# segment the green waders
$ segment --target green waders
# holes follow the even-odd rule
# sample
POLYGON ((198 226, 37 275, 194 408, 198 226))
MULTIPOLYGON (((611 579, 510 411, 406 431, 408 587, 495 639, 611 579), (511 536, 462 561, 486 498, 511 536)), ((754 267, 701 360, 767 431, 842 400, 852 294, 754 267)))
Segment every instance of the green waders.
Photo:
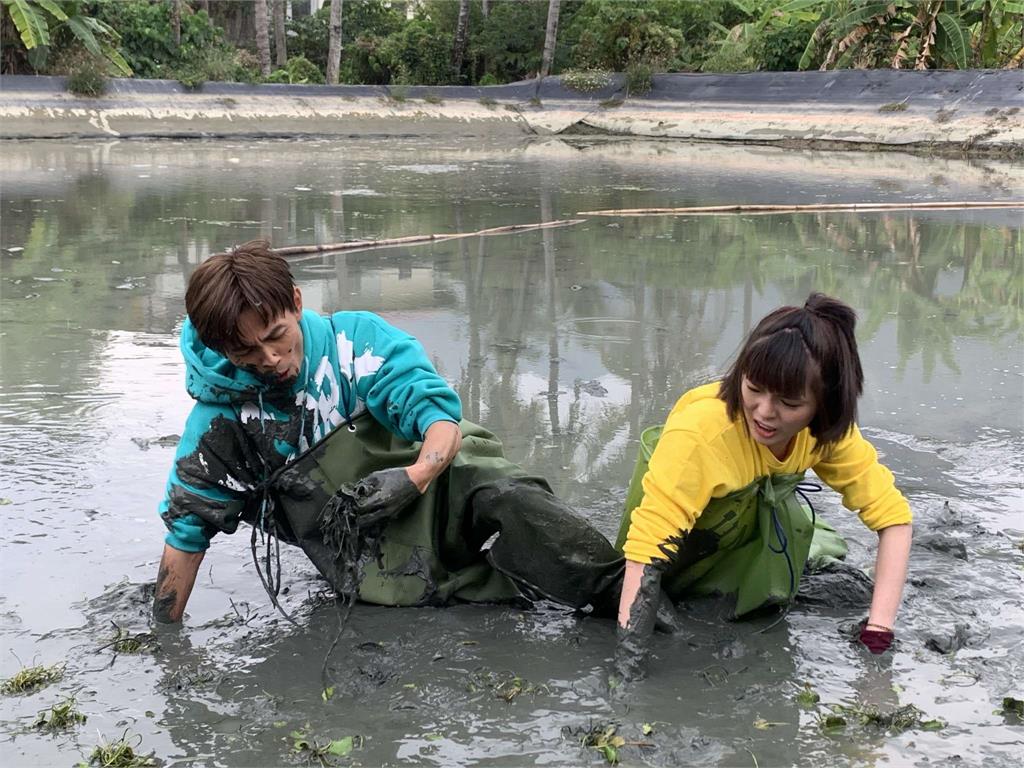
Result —
MULTIPOLYGON (((833 528, 819 519, 796 499, 798 487, 804 477, 802 473, 763 476, 745 487, 720 498, 713 499, 697 519, 693 529, 677 541, 678 551, 670 557, 662 579, 662 586, 674 601, 688 595, 735 595, 734 617, 739 617, 764 606, 786 604, 795 596, 806 564, 830 557, 841 558, 847 553, 845 542, 833 528)), ((642 480, 662 430, 660 426, 646 429, 642 434, 639 454, 627 496, 625 513, 621 524, 616 546, 621 552, 630 526, 632 512, 643 498, 642 480)))
MULTIPOLYGON (((450 601, 501 602, 543 597, 577 608, 615 603, 624 560, 602 535, 557 499, 542 479, 530 477, 503 456, 501 443, 484 428, 463 420, 461 449, 451 464, 411 506, 398 513, 378 534, 374 556, 359 561, 358 598, 366 602, 392 606, 439 605, 450 601), (494 534, 499 534, 488 550, 481 549, 494 534)), ((395 435, 366 413, 345 426, 341 426, 270 478, 276 528, 283 540, 299 545, 336 590, 344 591, 349 563, 325 541, 320 516, 338 489, 381 469, 413 465, 421 447, 395 435)))

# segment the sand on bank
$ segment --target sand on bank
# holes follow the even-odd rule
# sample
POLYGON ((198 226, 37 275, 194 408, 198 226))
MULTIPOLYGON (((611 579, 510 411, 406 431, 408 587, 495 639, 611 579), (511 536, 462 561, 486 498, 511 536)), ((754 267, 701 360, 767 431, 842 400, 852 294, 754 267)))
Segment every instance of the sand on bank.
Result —
POLYGON ((1024 154, 1024 72, 998 71, 961 72, 850 71, 819 73, 755 73, 731 75, 659 75, 651 93, 630 98, 621 77, 613 77, 604 88, 586 95, 571 90, 558 78, 490 87, 283 86, 212 83, 191 91, 174 81, 114 80, 106 96, 90 99, 67 93, 63 78, 8 76, 0 78, 0 116, 4 138, 137 138, 343 136, 519 137, 541 135, 568 137, 593 135, 835 148, 923 150, 956 154, 1024 154))

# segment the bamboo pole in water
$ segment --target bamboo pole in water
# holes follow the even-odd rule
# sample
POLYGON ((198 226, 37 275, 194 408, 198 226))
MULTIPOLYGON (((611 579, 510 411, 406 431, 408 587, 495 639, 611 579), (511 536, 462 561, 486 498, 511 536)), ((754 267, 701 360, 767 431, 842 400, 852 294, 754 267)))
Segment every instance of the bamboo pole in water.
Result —
POLYGON ((274 249, 275 253, 281 256, 288 256, 369 249, 427 242, 436 242, 471 237, 516 233, 572 225, 581 223, 584 219, 570 219, 530 224, 506 225, 467 233, 449 233, 407 236, 374 240, 359 240, 336 243, 289 246, 274 249))
POLYGON ((877 211, 964 209, 987 209, 1024 208, 1024 201, 955 201, 951 202, 889 203, 840 203, 779 205, 771 204, 725 205, 673 208, 650 208, 584 211, 577 214, 579 216, 634 216, 732 214, 758 214, 804 212, 877 211))

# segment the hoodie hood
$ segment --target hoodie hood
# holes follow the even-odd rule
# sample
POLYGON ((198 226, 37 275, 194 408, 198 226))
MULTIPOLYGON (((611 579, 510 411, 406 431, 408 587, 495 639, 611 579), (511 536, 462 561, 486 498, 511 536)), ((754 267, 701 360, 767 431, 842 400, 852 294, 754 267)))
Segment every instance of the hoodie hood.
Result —
MULTIPOLYGON (((186 317, 180 336, 180 347, 186 366, 186 389, 192 398, 201 402, 216 404, 239 404, 270 393, 280 393, 282 388, 267 382, 255 375, 234 365, 225 355, 208 347, 203 343, 190 319, 186 317)), ((300 329, 302 333, 304 363, 296 380, 287 387, 296 394, 306 389, 311 349, 326 347, 327 335, 319 327, 321 318, 314 312, 303 310, 300 320, 300 329)))

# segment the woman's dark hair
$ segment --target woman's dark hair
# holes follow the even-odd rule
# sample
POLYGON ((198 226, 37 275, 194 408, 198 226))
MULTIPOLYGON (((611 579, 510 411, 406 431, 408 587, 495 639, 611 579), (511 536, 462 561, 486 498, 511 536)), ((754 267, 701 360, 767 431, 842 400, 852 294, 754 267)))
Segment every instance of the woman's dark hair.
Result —
POLYGON ((762 319, 746 339, 736 359, 721 382, 718 396, 725 402, 730 420, 742 413, 742 380, 744 376, 755 385, 785 398, 800 399, 808 389, 816 399, 817 407, 809 428, 821 448, 826 448, 846 435, 855 423, 858 399, 863 390, 863 372, 854 335, 856 315, 853 309, 838 299, 817 292, 810 295, 803 307, 786 306, 775 310, 762 319))
POLYGON ((185 297, 186 311, 200 338, 206 346, 221 352, 244 345, 239 335, 239 317, 246 309, 253 309, 267 324, 288 311, 297 311, 294 290, 294 281, 287 262, 272 251, 269 241, 255 240, 239 245, 231 251, 214 255, 198 266, 190 278, 185 297))

